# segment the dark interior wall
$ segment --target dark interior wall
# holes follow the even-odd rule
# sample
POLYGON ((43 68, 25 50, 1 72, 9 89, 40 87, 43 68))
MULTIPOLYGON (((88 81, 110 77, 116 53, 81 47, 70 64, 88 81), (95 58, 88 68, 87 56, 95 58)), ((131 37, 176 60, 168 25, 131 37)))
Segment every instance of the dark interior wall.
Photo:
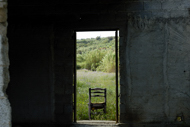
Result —
POLYGON ((18 122, 43 122, 52 121, 52 88, 51 90, 52 84, 51 54, 50 43, 51 39, 50 32, 50 26, 42 24, 13 22, 9 21, 10 24, 8 28, 9 48, 10 70, 9 68, 11 81, 10 80, 9 86, 7 90, 8 97, 10 101, 12 109, 12 121, 17 123, 18 122))
POLYGON ((73 30, 68 28, 64 25, 61 23, 57 23, 52 27, 54 27, 53 32, 54 33, 53 38, 53 49, 54 55, 53 59, 54 63, 54 100, 54 121, 57 123, 72 123, 73 121, 73 77, 74 57, 73 59, 74 53, 74 43, 73 30))
MULTIPOLYGON (((73 104, 72 100, 73 88, 73 69, 74 43, 73 30, 103 30, 120 28, 123 24, 123 20, 126 21, 126 17, 121 14, 109 13, 108 8, 104 8, 105 1, 103 3, 96 1, 61 1, 46 1, 45 3, 37 1, 30 2, 30 1, 17 1, 9 1, 9 20, 8 35, 10 46, 10 59, 11 63, 10 68, 10 73, 11 81, 7 91, 13 112, 12 113, 13 123, 25 124, 36 123, 72 123, 73 119, 73 104), (103 9, 102 12, 107 12, 101 14, 99 9, 103 9)), ((115 3, 110 2, 109 8, 114 7, 115 3)), ((108 7, 107 3, 105 7, 108 7)))
POLYGON ((9 22, 10 24, 8 28, 9 48, 9 58, 11 62, 10 69, 9 68, 11 81, 7 90, 7 93, 11 104, 12 110, 12 119, 13 125, 22 125, 26 126, 29 124, 39 123, 41 124, 64 123, 72 123, 73 109, 72 105, 73 105, 72 97, 73 91, 73 70, 74 42, 73 31, 66 26, 61 23, 43 22, 42 21, 38 22, 13 22, 10 20, 9 22))
POLYGON ((176 122, 176 118, 182 111, 187 122, 190 120, 188 106, 189 92, 189 57, 188 53, 189 49, 188 41, 189 35, 189 24, 185 24, 189 21, 189 10, 190 6, 188 0, 177 1, 175 0, 159 0, 155 1, 149 0, 131 0, 127 1, 121 0, 80 0, 62 1, 58 0, 50 1, 37 1, 15 0, 9 2, 9 20, 8 35, 10 46, 10 83, 7 91, 12 108, 13 122, 27 123, 34 122, 48 123, 52 121, 56 123, 72 123, 72 113, 73 55, 73 30, 99 30, 114 29, 118 28, 120 31, 120 77, 121 84, 120 111, 120 122, 125 123, 143 123, 176 122))

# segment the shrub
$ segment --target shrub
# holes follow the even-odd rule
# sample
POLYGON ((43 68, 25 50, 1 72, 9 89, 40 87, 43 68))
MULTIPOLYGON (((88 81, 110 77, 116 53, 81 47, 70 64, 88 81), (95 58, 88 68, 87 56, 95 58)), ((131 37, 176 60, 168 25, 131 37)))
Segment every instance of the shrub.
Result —
POLYGON ((95 71, 96 69, 99 65, 102 59, 105 55, 105 51, 101 50, 93 50, 91 51, 87 53, 86 52, 84 56, 85 62, 84 68, 86 68, 86 69, 95 71))
POLYGON ((97 35, 96 40, 101 40, 101 38, 102 37, 98 36, 97 35))
POLYGON ((107 37, 109 41, 113 40, 115 38, 112 36, 108 36, 110 37, 107 37))
POLYGON ((76 65, 76 69, 81 69, 81 66, 80 65, 76 65))
POLYGON ((97 37, 93 39, 87 39, 77 40, 77 68, 79 69, 81 68, 95 71, 98 70, 98 71, 111 72, 115 71, 115 59, 114 55, 115 45, 115 38, 113 37, 100 38, 100 36, 97 37), (113 58, 108 58, 112 56, 113 58), (110 53, 113 52, 112 55, 110 53), (105 56, 106 54, 107 54, 107 56, 105 56))
POLYGON ((102 60, 99 67, 97 69, 98 71, 109 72, 115 72, 115 52, 110 50, 110 51, 107 52, 107 53, 102 60))

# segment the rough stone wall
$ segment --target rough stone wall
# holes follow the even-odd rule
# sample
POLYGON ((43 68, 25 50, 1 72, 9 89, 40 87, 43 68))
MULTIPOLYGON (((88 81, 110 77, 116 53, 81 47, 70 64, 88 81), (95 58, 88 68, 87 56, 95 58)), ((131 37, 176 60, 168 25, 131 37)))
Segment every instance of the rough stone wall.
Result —
POLYGON ((6 36, 7 32, 7 1, 5 0, 0 0, 0 126, 3 127, 10 127, 11 125, 11 110, 9 102, 7 98, 6 91, 7 86, 9 81, 9 74, 8 70, 9 66, 8 51, 8 40, 6 36))

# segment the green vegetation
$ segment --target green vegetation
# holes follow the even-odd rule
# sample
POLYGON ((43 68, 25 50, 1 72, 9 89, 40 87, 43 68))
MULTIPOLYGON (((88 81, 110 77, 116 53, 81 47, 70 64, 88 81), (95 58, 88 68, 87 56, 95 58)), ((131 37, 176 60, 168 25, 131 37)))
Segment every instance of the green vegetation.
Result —
MULTIPOLYGON (((116 108, 115 95, 115 73, 108 73, 100 72, 90 71, 83 69, 85 70, 78 70, 77 73, 78 77, 77 75, 77 119, 80 120, 87 120, 89 119, 88 114, 88 106, 89 88, 96 88, 94 87, 106 88, 107 90, 107 101, 106 112, 108 113, 104 114, 104 113, 96 115, 92 115, 92 119, 95 120, 115 120, 115 116, 116 112, 115 113, 116 108)), ((99 100, 91 100, 94 102, 101 102, 103 101, 102 99, 104 98, 99 98, 99 100)), ((99 112, 103 112, 100 108, 98 111, 99 112)))
POLYGON ((115 72, 115 38, 113 37, 109 37, 103 38, 97 37, 97 38, 77 40, 77 69, 86 69, 94 71, 113 72, 115 72))
MULTIPOLYGON (((88 114, 89 88, 94 88, 98 87, 107 89, 107 99, 106 114, 103 113, 101 114, 92 115, 92 119, 97 120, 115 120, 116 109, 115 90, 115 41, 115 37, 108 37, 104 38, 96 37, 97 38, 85 39, 77 40, 77 69, 81 69, 77 71, 77 119, 80 120, 87 120, 89 119, 88 114)), ((98 98, 100 99, 95 98, 97 99, 91 101, 102 102, 104 98, 98 98)), ((102 111, 97 111, 100 112, 102 111)))

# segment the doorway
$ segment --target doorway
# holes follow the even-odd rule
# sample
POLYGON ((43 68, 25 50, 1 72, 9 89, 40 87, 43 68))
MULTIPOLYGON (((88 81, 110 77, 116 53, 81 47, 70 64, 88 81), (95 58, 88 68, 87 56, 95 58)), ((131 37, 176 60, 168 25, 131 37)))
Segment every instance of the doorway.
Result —
MULTIPOLYGON (((109 99, 114 96, 114 99, 112 98, 112 103, 107 103, 107 112, 108 114, 110 110, 109 107, 114 106, 114 114, 112 114, 115 118, 108 117, 108 120, 112 120, 116 121, 117 124, 118 122, 118 69, 118 35, 119 31, 116 29, 112 30, 105 30, 101 31, 97 30, 83 31, 75 31, 74 34, 74 52, 75 55, 74 60, 74 95, 73 100, 74 122, 82 118, 78 118, 79 116, 79 112, 81 109, 79 106, 81 103, 86 106, 82 111, 87 116, 83 119, 87 119, 88 114, 84 112, 88 112, 88 92, 89 94, 88 88, 95 87, 103 87, 107 89, 111 92, 112 92, 112 95, 107 96, 107 99, 109 99), (101 79, 102 77, 105 82, 106 80, 105 76, 109 77, 109 75, 113 75, 114 73, 114 84, 113 82, 114 88, 111 90, 108 89, 112 87, 104 84, 107 84, 104 82, 96 82, 96 81, 101 79), (110 69, 109 69, 105 67, 106 63, 106 59, 105 57, 109 57, 110 56, 114 56, 114 68, 110 69), (83 63, 82 63, 84 59, 89 60, 91 56, 91 58, 92 58, 96 57, 96 63, 89 64, 89 62, 83 63), (82 96, 83 100, 87 100, 82 102, 78 99, 81 98, 81 93, 85 94, 86 98, 82 96), (95 80, 91 80, 85 81, 83 79, 89 76, 95 80), (84 39, 85 37, 81 37, 83 33, 88 39, 84 39), (79 79, 80 78, 81 80, 81 76, 83 81, 81 83, 79 79), (98 56, 102 58, 97 58, 97 55, 98 56), (86 90, 80 90, 81 88, 86 90), (91 36, 92 34, 96 36, 91 36), (111 51, 106 51, 108 49, 111 51), (113 32, 109 34, 109 32, 113 32), (99 59, 99 63, 98 61, 97 59, 99 59), (80 69, 80 71, 76 70, 80 69), (107 35, 103 35, 106 34, 107 32, 107 35), (103 74, 104 76, 100 75, 103 74), (104 61, 103 60, 104 57, 104 61)), ((105 115, 102 117, 106 117, 105 115)))

